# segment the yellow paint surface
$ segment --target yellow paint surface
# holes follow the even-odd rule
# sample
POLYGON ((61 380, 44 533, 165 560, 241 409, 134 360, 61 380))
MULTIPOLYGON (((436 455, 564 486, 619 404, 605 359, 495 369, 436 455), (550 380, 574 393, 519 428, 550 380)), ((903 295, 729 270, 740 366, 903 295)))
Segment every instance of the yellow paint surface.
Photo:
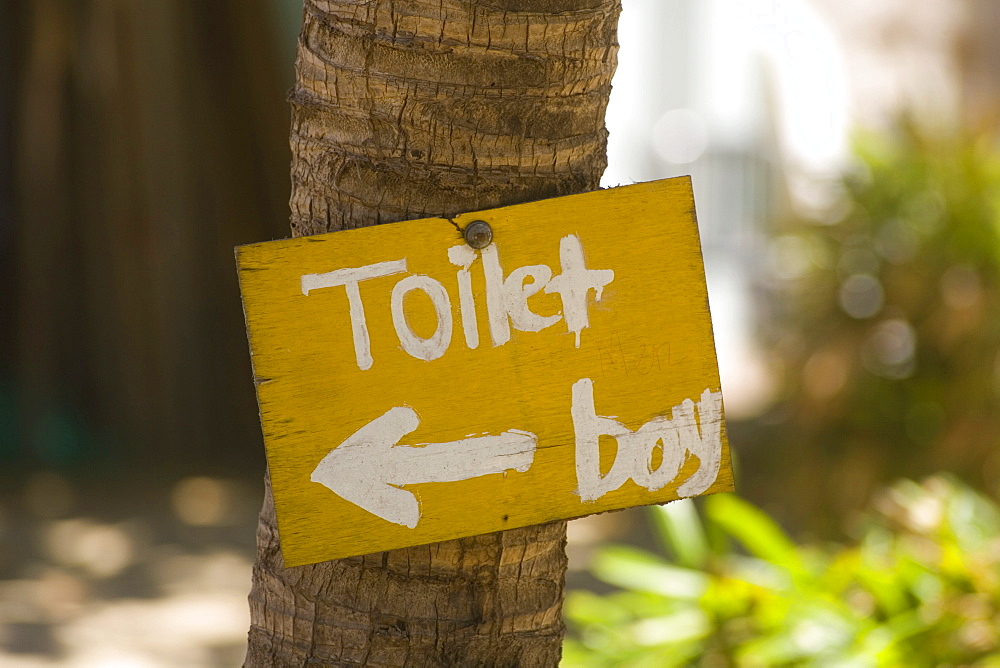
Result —
MULTIPOLYGON (((613 416, 632 431, 658 416, 671 417, 673 407, 720 387, 690 180, 681 177, 462 215, 454 220, 460 228, 477 219, 491 224, 504 276, 524 265, 548 265, 554 277, 560 275, 560 239, 573 234, 580 240, 588 269, 612 269, 615 277, 597 302, 593 290, 587 295, 589 326, 581 331, 579 348, 564 319, 540 331, 511 331, 511 341, 495 347, 491 340, 481 255, 471 265, 480 345, 470 350, 463 333, 456 265, 449 262, 448 249, 464 243, 455 225, 444 219, 427 219, 239 247, 237 257, 255 377, 284 559, 291 566, 677 499, 677 490, 699 466, 699 458, 688 455, 677 477, 654 492, 631 481, 587 503, 578 494, 574 424, 571 414, 573 384, 591 378, 597 416, 613 416), (309 477, 321 460, 358 430, 394 407, 409 407, 419 416, 419 428, 399 440, 402 446, 450 442, 472 436, 519 430, 537 435, 537 447, 530 468, 454 481, 405 485, 419 501, 420 519, 414 528, 390 522, 351 503, 309 477), (416 273, 440 281, 450 297, 453 325, 450 346, 437 360, 420 360, 403 350, 391 316, 390 295, 398 281, 416 273), (408 272, 364 281, 358 285, 370 338, 371 368, 358 368, 346 287, 328 287, 303 294, 301 276, 406 259, 408 272)), ((414 290, 402 301, 407 320, 416 336, 429 338, 439 326, 428 295, 414 290)), ((732 490, 732 475, 724 423, 721 427, 722 465, 708 493, 732 490)), ((542 292, 527 298, 528 309, 541 316, 561 314, 560 295, 542 292)), ((608 472, 617 454, 614 438, 601 437, 601 472, 608 472)))

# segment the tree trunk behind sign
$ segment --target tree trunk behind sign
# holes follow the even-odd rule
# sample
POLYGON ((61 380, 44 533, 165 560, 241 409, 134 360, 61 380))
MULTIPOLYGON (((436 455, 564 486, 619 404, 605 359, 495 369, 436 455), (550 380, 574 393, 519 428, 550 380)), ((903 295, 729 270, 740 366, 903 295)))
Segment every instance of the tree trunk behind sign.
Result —
MULTIPOLYGON (((306 0, 292 93, 292 165, 291 228, 299 236, 428 216, 443 216, 596 189, 606 162, 604 117, 617 50, 615 35, 619 0, 330 0, 306 0)), ((559 661, 563 631, 561 608, 565 567, 565 521, 295 568, 283 567, 269 483, 258 529, 258 554, 250 597, 251 617, 247 666, 325 665, 434 666, 553 666, 559 661)), ((441 401, 462 401, 459 389, 441 401)))

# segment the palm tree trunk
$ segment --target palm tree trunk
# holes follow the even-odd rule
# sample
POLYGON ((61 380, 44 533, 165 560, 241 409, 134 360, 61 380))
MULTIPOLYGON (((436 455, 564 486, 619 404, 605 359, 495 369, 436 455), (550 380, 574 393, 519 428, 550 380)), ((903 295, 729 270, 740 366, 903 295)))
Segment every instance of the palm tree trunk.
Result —
MULTIPOLYGON (((596 189, 606 163, 604 115, 616 60, 619 0, 306 0, 292 93, 292 165, 291 228, 297 236, 427 216, 442 216, 596 189)), ((246 665, 551 666, 559 662, 563 632, 561 609, 565 569, 565 521, 295 568, 283 567, 270 488, 266 483, 250 603, 252 617, 246 665)))

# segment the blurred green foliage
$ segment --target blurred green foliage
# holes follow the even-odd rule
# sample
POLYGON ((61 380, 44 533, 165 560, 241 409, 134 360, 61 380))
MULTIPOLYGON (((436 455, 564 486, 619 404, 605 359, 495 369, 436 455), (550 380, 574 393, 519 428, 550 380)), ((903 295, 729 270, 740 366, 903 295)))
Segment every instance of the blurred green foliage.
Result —
POLYGON ((566 599, 566 615, 572 634, 566 645, 564 666, 1000 666, 1000 509, 992 499, 1000 471, 1000 155, 992 137, 932 135, 904 122, 890 135, 868 136, 857 142, 857 164, 831 189, 835 196, 811 214, 782 222, 771 241, 760 287, 760 334, 777 375, 777 398, 769 412, 746 424, 734 442, 741 456, 742 490, 799 533, 840 538, 835 542, 794 542, 767 513, 734 495, 712 496, 699 507, 687 500, 652 510, 662 550, 658 555, 625 545, 602 548, 591 566, 595 576, 620 589, 607 596, 577 590, 566 599))
POLYGON ((850 545, 830 544, 796 545, 767 514, 733 494, 707 497, 699 514, 691 500, 651 508, 663 552, 658 555, 629 546, 613 545, 601 549, 591 566, 595 576, 621 589, 605 597, 586 591, 570 592, 564 610, 572 633, 565 646, 563 666, 611 667, 730 666, 1000 666, 1000 506, 953 478, 938 476, 919 484, 905 480, 880 493, 865 514, 858 540, 850 545))
POLYGON ((900 477, 918 478, 947 470, 991 493, 1000 470, 1000 373, 1000 216, 1000 153, 994 139, 963 134, 933 135, 903 121, 892 134, 865 137, 858 141, 856 166, 834 187, 830 204, 782 224, 771 242, 760 299, 762 348, 772 355, 779 393, 772 411, 758 420, 756 436, 744 449, 745 493, 769 507, 783 506, 783 524, 835 537, 878 487, 900 477))

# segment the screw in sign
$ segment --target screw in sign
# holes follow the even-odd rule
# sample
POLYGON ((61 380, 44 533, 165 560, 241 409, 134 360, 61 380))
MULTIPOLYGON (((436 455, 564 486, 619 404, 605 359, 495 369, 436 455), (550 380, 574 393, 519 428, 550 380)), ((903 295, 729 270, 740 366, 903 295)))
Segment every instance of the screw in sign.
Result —
POLYGON ((690 179, 680 178, 466 214, 455 219, 429 219, 239 247, 238 264, 278 522, 286 564, 297 565, 732 489, 732 473, 690 179))

